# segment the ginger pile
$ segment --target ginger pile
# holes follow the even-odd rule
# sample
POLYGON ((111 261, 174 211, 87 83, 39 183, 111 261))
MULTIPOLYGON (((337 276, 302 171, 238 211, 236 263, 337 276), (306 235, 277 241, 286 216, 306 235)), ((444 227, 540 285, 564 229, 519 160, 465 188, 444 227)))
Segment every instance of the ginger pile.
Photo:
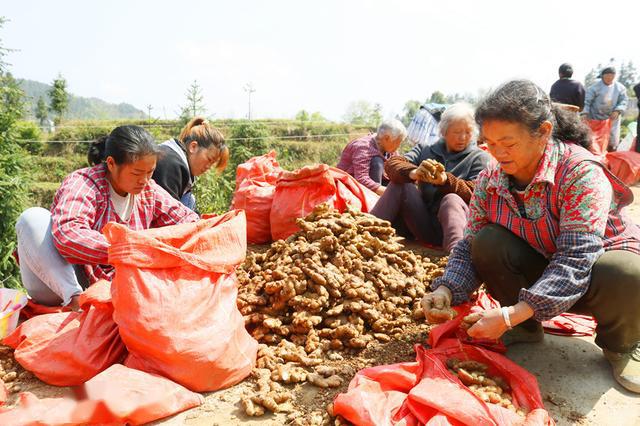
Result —
MULTIPOLYGON (((330 371, 320 366, 326 358, 335 361, 343 359, 340 352, 358 352, 374 341, 387 342, 393 337, 401 337, 405 327, 420 321, 423 317, 420 301, 432 279, 442 274, 445 258, 436 263, 402 248, 390 223, 349 208, 343 213, 320 204, 307 218, 296 220, 301 230, 287 239, 274 242, 265 253, 249 254, 246 261, 237 272, 239 280, 238 306, 245 319, 247 328, 254 338, 264 344, 258 352, 257 368, 270 370, 272 381, 288 384, 306 382, 322 387, 336 387, 343 383, 338 371, 330 371)), ((268 410, 274 411, 251 398, 247 397, 268 410)))
POLYGON ((7 346, 0 346, 0 383, 4 383, 5 390, 12 395, 21 392, 23 389, 23 382, 32 378, 33 374, 30 372, 24 370, 17 362, 14 358, 13 355, 14 350, 7 346))
POLYGON ((447 366, 451 373, 455 374, 460 380, 465 385, 477 396, 485 402, 496 404, 513 411, 522 416, 526 416, 526 412, 521 408, 516 408, 513 403, 510 385, 501 377, 487 375, 488 366, 480 362, 471 360, 460 360, 453 358, 447 359, 447 366))

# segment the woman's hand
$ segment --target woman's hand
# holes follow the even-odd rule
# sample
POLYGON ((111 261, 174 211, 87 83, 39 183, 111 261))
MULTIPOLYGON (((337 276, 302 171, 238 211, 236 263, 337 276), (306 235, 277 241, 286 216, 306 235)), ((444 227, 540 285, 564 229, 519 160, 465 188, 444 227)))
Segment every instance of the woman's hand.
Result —
POLYGON ((380 196, 382 196, 386 188, 387 187, 380 185, 375 191, 376 194, 380 196))
MULTIPOLYGON (((502 315, 501 308, 497 308, 474 313, 464 318, 471 323, 476 322, 467 330, 467 334, 471 337, 479 339, 498 339, 509 329, 502 315)), ((514 306, 507 307, 511 326, 514 327, 532 317, 534 313, 533 309, 525 302, 520 301, 514 306)))
MULTIPOLYGON (((423 161, 417 169, 415 169, 414 177, 413 179, 439 186, 444 184, 447 180, 445 169, 443 165, 435 160, 431 159, 423 161)), ((411 178, 411 172, 410 175, 411 178)))
POLYGON ((492 309, 483 311, 472 314, 464 318, 469 318, 470 322, 476 319, 475 323, 467 330, 467 334, 471 337, 478 339, 498 339, 509 329, 502 316, 501 308, 492 309))
POLYGON ((67 305, 73 312, 77 312, 81 311, 80 305, 79 304, 79 300, 80 294, 78 294, 73 296, 72 296, 68 305, 67 305))
POLYGON ((423 310, 424 315, 428 322, 433 322, 428 320, 437 316, 430 313, 433 311, 441 311, 450 308, 452 297, 451 291, 446 286, 440 286, 434 291, 425 295, 421 301, 421 305, 423 310))

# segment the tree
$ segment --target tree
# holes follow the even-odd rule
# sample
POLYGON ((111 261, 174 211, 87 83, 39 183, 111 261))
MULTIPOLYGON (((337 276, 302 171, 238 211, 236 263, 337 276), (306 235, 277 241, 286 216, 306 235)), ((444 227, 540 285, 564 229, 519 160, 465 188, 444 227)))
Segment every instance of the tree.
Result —
POLYGON ((316 111, 317 112, 313 112, 310 117, 310 120, 315 122, 322 121, 326 121, 326 119, 320 112, 316 111))
POLYGON ((633 88, 636 83, 637 85, 637 71, 632 61, 625 62, 623 61, 620 66, 620 69, 618 73, 618 81, 626 87, 628 92, 630 96, 634 96, 633 92, 633 88))
MULTIPOLYGON (((11 256, 16 247, 15 223, 19 215, 26 208, 30 176, 26 162, 26 158, 23 148, 16 142, 16 123, 22 117, 24 109, 24 94, 16 81, 8 71, 8 66, 4 60, 10 50, 5 48, 0 38, 0 189, 0 275, 1 279, 0 286, 9 287, 20 287, 18 266, 11 256)), ((0 16, 0 30, 6 20, 0 16)))
POLYGON ((415 115, 418 111, 421 105, 420 101, 414 100, 410 100, 405 103, 403 108, 403 112, 404 112, 403 116, 399 118, 405 126, 408 126, 415 115))
POLYGON ((382 119, 382 105, 378 103, 376 103, 373 108, 373 111, 370 118, 370 124, 376 126, 377 126, 381 123, 382 119))
POLYGON ((195 79, 189 88, 186 93, 187 103, 182 109, 182 116, 189 119, 197 116, 204 113, 206 109, 204 105, 204 99, 202 94, 202 90, 197 81, 195 79))
POLYGON ((62 121, 63 117, 69 106, 69 95, 67 91, 67 83, 60 73, 57 78, 53 80, 52 87, 48 92, 50 100, 50 110, 56 114, 56 124, 58 124, 62 121))
POLYGON ((373 127, 378 125, 381 119, 381 112, 382 108, 380 104, 373 106, 368 102, 363 100, 361 100, 350 103, 344 116, 344 120, 350 124, 359 125, 365 125, 373 127))
POLYGON ((586 75, 584 80, 584 84, 586 88, 590 87, 591 86, 595 83, 596 83, 599 77, 600 71, 602 69, 602 65, 598 64, 597 68, 594 68, 589 71, 586 75))
POLYGON ((431 95, 429 101, 431 103, 445 104, 446 103, 446 97, 443 92, 438 91, 434 91, 431 95))
POLYGON ((308 112, 307 111, 303 109, 304 110, 301 110, 296 114, 295 119, 298 121, 309 121, 310 117, 308 112))
POLYGON ((40 96, 38 100, 36 105, 35 116, 38 119, 41 126, 46 124, 46 121, 48 117, 48 109, 46 103, 46 102, 42 96, 40 96))

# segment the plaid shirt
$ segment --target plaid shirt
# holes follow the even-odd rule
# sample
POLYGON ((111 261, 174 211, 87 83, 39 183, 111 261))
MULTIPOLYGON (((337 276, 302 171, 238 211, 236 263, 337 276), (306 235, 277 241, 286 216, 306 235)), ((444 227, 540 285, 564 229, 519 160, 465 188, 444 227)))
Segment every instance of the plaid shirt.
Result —
POLYGON ((357 139, 349 143, 344 149, 337 167, 338 168, 345 171, 354 177, 360 183, 375 192, 381 185, 370 178, 370 164, 372 159, 377 156, 385 160, 398 153, 395 152, 382 154, 375 139, 376 134, 370 134, 370 135, 357 139))
POLYGON ((535 176, 523 195, 525 216, 521 214, 516 201, 509 190, 509 178, 496 165, 480 173, 470 206, 470 217, 464 239, 455 247, 443 276, 434 281, 432 289, 445 285, 452 291, 454 305, 468 300, 468 295, 481 284, 471 262, 471 247, 474 236, 487 224, 493 223, 501 225, 529 243, 532 247, 549 259, 549 264, 538 281, 528 289, 521 289, 519 297, 533 308, 535 320, 547 320, 569 309, 584 295, 589 287, 593 265, 605 250, 626 250, 640 254, 640 227, 627 220, 620 210, 634 199, 630 190, 597 161, 588 151, 574 144, 550 142, 546 148, 535 176))
POLYGON ((117 215, 110 200, 109 184, 106 175, 106 167, 102 164, 78 170, 67 176, 56 193, 51 209, 52 219, 52 232, 55 246, 62 256, 71 264, 84 264, 90 284, 102 279, 111 280, 114 269, 108 265, 108 243, 100 231, 109 222, 116 222, 125 225, 134 230, 140 230, 195 221, 199 219, 198 215, 173 198, 151 179, 141 193, 135 196, 134 208, 129 221, 125 222, 117 215))

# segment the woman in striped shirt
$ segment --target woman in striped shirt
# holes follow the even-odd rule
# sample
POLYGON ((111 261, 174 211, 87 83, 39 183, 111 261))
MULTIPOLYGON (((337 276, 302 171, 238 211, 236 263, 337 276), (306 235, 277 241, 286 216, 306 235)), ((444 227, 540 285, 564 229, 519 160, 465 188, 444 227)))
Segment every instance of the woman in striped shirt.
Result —
POLYGON ((22 213, 17 222, 16 227, 22 282, 29 295, 35 302, 46 305, 68 305, 78 310, 78 297, 86 287, 101 279, 111 280, 114 269, 108 265, 108 243, 100 231, 108 222, 113 221, 137 230, 159 227, 198 220, 198 215, 173 198, 151 179, 160 150, 149 132, 138 126, 120 126, 113 130, 110 135, 95 142, 90 149, 89 157, 95 166, 78 170, 66 177, 57 191, 50 211, 39 207, 31 208, 22 213))
POLYGON ((491 295, 501 303, 502 308, 484 311, 475 317, 476 323, 467 331, 471 337, 495 339, 503 337, 505 344, 527 341, 540 341, 543 337, 541 322, 567 311, 592 314, 598 322, 596 342, 612 365, 614 376, 621 385, 634 392, 640 392, 640 317, 637 310, 640 305, 640 227, 624 216, 622 208, 634 201, 631 191, 584 148, 590 143, 589 131, 575 115, 552 105, 548 96, 531 81, 519 80, 506 83, 486 98, 476 111, 476 120, 481 127, 481 135, 498 164, 479 174, 470 206, 470 217, 463 240, 453 250, 444 274, 432 283, 433 291, 422 300, 424 312, 461 303, 483 282, 491 295))

